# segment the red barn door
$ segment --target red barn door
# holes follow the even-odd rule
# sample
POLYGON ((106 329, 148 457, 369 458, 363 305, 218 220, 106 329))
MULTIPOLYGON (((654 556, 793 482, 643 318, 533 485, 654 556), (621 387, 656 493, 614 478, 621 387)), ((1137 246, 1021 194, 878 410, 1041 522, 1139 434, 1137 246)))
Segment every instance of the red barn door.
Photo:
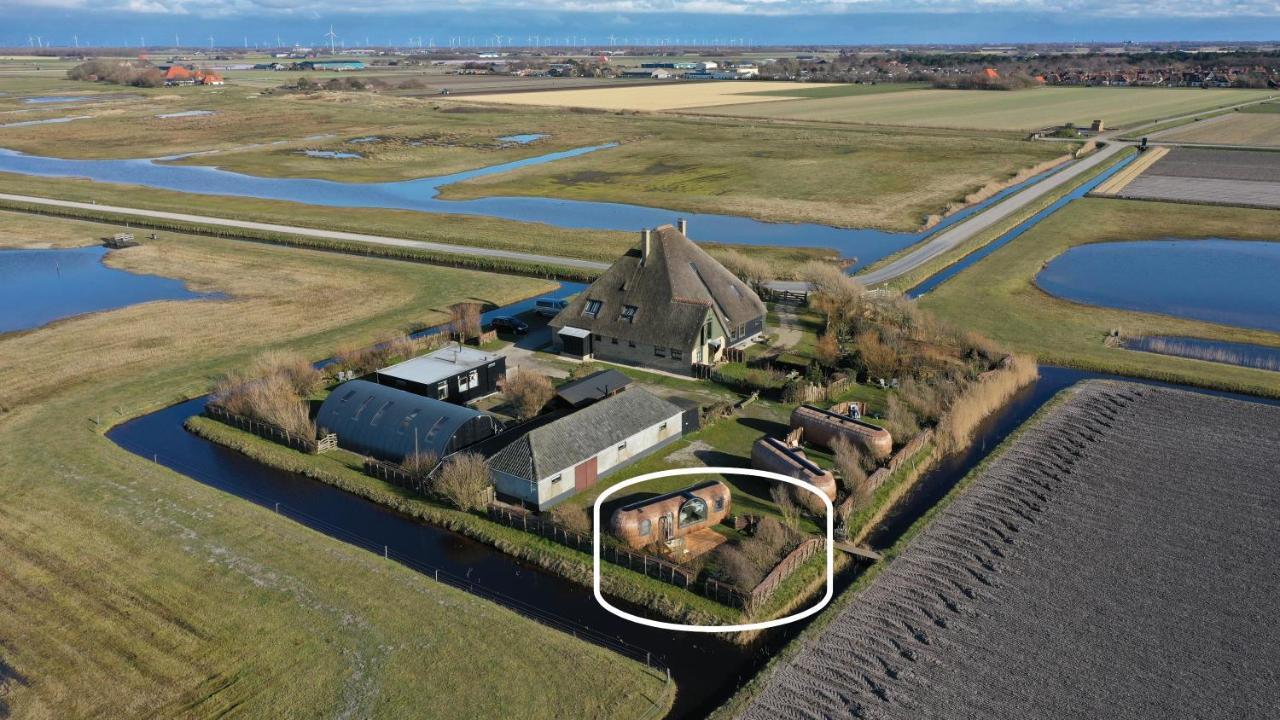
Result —
POLYGON ((596 483, 597 477, 597 457, 592 457, 575 467, 575 489, 580 492, 596 483))

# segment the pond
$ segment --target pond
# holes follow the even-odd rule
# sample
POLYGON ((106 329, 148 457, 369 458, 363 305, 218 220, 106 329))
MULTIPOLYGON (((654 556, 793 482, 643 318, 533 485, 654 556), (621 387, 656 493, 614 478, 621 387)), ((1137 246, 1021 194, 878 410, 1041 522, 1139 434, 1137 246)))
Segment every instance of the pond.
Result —
POLYGON ((1203 321, 1280 332, 1280 242, 1259 242, 1212 239, 1098 243, 1074 247, 1050 261, 1035 278, 1036 284, 1047 293, 1066 300, 1119 309, 1162 314, 1203 321))
POLYGON ((203 110, 190 110, 188 111, 183 111, 156 115, 155 117, 162 119, 168 119, 194 117, 211 116, 215 114, 213 111, 203 110))
POLYGON ((341 159, 356 159, 364 157, 360 152, 325 150, 304 150, 299 153, 309 157, 318 158, 341 159))
POLYGON ((547 136, 544 134, 532 133, 534 134, 516 134, 497 138, 499 142, 518 144, 528 144, 542 138, 547 136))
POLYGON ((444 200, 437 197, 440 188, 454 183, 607 150, 617 145, 611 143, 556 152, 448 175, 382 183, 353 183, 301 178, 271 178, 240 174, 214 167, 168 164, 155 159, 76 160, 37 156, 0 148, 0 171, 48 177, 82 177, 101 182, 123 183, 193 193, 249 197, 337 207, 371 207, 478 216, 547 224, 555 227, 632 231, 673 222, 678 216, 689 220, 691 236, 697 240, 757 245, 830 248, 858 261, 849 268, 850 272, 910 245, 1055 172, 1050 170, 952 215, 928 231, 898 233, 869 229, 849 229, 809 223, 773 223, 740 216, 686 212, 636 205, 536 197, 490 197, 467 200, 444 200))
POLYGON ((88 96, 40 96, 22 99, 24 104, 56 104, 86 101, 94 99, 88 96))
POLYGON ((219 296, 196 293, 187 289, 182 281, 158 276, 138 274, 106 266, 103 261, 109 250, 96 246, 68 249, 0 249, 0 333, 28 330, 60 319, 91 312, 114 309, 157 300, 187 300, 219 296))
POLYGON ((23 121, 0 124, 0 128, 10 128, 65 123, 78 120, 86 119, 90 119, 94 116, 72 116, 70 117, 64 117, 23 121))
POLYGON ((1280 372, 1280 347, 1220 341, 1189 337, 1167 336, 1142 336, 1124 339, 1123 345, 1125 349, 1207 361, 1280 372))

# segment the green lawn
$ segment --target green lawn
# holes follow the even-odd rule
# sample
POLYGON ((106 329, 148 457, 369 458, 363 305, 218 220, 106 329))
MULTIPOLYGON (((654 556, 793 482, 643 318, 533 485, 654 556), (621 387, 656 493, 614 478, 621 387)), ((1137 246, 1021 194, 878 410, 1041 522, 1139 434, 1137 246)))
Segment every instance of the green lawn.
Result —
POLYGON ((932 89, 734 105, 702 109, 707 114, 828 122, 978 129, 1000 131, 1029 131, 1070 122, 1086 128, 1094 119, 1102 119, 1110 129, 1277 95, 1277 91, 1257 90, 1170 88, 1046 87, 1019 91, 940 90, 932 89))
MULTIPOLYGON (((0 664, 7 680, 0 713, 16 717, 251 716, 457 717, 459 707, 476 716, 568 717, 639 716, 664 697, 664 681, 637 664, 447 586, 128 453, 103 436, 107 426, 203 390, 211 378, 268 348, 288 347, 316 358, 343 342, 367 342, 378 333, 441 317, 445 304, 472 295, 505 302, 546 288, 538 281, 188 237, 174 237, 111 255, 111 265, 184 278, 197 289, 229 292, 227 300, 153 303, 71 319, 43 329, 0 336, 0 550, 5 603, 0 604, 0 664)), ((0 214, 0 245, 90 243, 114 228, 0 214)))
POLYGON ((1035 354, 1041 362, 1267 395, 1280 395, 1280 374, 1220 364, 1110 348, 1102 344, 1107 333, 1118 328, 1127 333, 1173 335, 1280 346, 1280 334, 1156 315, 1081 305, 1050 297, 1034 285, 1033 277, 1045 264, 1071 246, 1095 242, 1176 238, 1225 238, 1275 241, 1280 214, 1275 211, 1088 198, 1070 204, 1007 245, 920 299, 921 306, 958 326, 979 332, 1015 350, 1035 354))

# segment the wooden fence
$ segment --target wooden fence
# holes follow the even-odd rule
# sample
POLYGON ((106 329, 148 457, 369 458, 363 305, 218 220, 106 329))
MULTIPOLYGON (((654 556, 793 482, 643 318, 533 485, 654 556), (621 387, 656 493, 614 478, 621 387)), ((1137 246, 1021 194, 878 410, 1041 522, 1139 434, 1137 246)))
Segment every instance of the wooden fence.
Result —
POLYGON ((763 291, 763 299, 770 302, 776 302, 801 306, 807 305, 808 301, 808 291, 793 291, 769 288, 768 286, 764 286, 760 289, 763 291))
POLYGON ((276 425, 230 412, 218 405, 206 403, 203 414, 211 418, 308 454, 316 454, 337 448, 337 436, 330 432, 319 440, 290 432, 276 425))
MULTIPOLYGON (((668 561, 645 553, 640 553, 603 541, 600 548, 602 560, 699 594, 729 606, 743 608, 748 607, 748 594, 733 585, 709 579, 699 582, 697 574, 668 561)), ((565 528, 547 519, 499 505, 489 505, 488 515, 491 520, 547 538, 564 545, 585 552, 593 552, 593 536, 565 528)))
MULTIPOLYGON (((872 492, 878 489, 899 469, 933 439, 933 429, 925 429, 919 433, 909 442, 893 454, 886 465, 877 469, 869 476, 868 481, 872 492)), ((842 518, 848 516, 852 509, 853 496, 848 496, 837 508, 837 517, 842 518)))
POLYGON ((792 551, 776 566, 770 572, 746 597, 746 607, 750 610, 755 610, 775 592, 781 583, 787 579, 796 569, 819 550, 825 547, 825 539, 811 538, 802 543, 792 551))

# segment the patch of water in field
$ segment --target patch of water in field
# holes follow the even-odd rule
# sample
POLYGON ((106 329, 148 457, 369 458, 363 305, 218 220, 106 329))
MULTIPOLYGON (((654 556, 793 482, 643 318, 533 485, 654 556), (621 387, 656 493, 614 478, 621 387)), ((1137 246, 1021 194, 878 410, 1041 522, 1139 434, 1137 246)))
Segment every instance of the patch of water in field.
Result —
POLYGON ((170 119, 192 117, 211 116, 215 114, 213 111, 203 110, 190 110, 188 111, 183 111, 156 115, 155 117, 162 119, 170 119))
POLYGON ((1056 297, 1091 305, 1176 316, 1210 322, 1280 332, 1280 243, 1213 239, 1098 243, 1074 247, 1050 261, 1034 279, 1039 288, 1056 297))
POLYGON ((488 217, 568 228, 631 231, 673 222, 678 216, 689 220, 691 237, 699 241, 775 246, 831 248, 858 261, 849 268, 850 272, 889 255, 957 222, 1054 172, 1043 173, 950 216, 932 229, 913 233, 897 233, 871 229, 848 229, 810 223, 772 223, 741 216, 684 212, 647 206, 538 197, 489 197, 465 200, 444 200, 437 197, 442 186, 607 150, 617 145, 612 143, 557 152, 447 175, 386 183, 353 183, 301 178, 271 178, 240 174, 214 167, 164 164, 157 159, 75 160, 31 155, 0 148, 0 171, 47 177, 82 177, 101 182, 123 183, 193 193, 248 197, 336 207, 369 207, 488 217))
POLYGON ((517 134, 496 138, 501 142, 519 144, 527 144, 547 136, 544 134, 533 133, 531 134, 517 134))
POLYGON ((94 116, 72 116, 68 117, 53 118, 38 120, 31 120, 0 124, 0 128, 11 128, 52 124, 57 124, 92 118, 94 116))
POLYGON ((317 158, 340 159, 357 159, 365 157, 360 153, 329 150, 305 150, 298 153, 308 157, 317 158))
POLYGON ((157 300, 184 300, 212 297, 188 290, 182 281, 159 276, 138 274, 106 266, 103 261, 109 250, 97 246, 70 249, 0 250, 0 333, 32 329, 60 319, 91 312, 114 309, 157 300))
POLYGON ((1280 347, 1210 340, 1200 338, 1169 336, 1143 336, 1124 339, 1123 345, 1125 349, 1207 361, 1265 370, 1280 371, 1280 347))
POLYGON ((22 99, 23 104, 55 104, 86 101, 93 99, 88 96, 40 96, 22 99))

